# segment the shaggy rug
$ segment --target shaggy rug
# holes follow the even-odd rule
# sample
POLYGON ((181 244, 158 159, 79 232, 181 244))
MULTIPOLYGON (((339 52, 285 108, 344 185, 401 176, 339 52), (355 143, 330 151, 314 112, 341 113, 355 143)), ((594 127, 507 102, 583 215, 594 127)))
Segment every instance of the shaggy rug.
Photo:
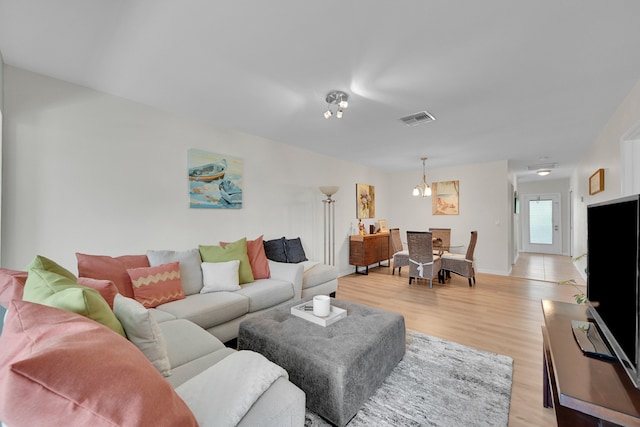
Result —
MULTIPOLYGON (((513 360, 509 357, 475 349, 456 343, 408 330, 406 354, 375 394, 371 397, 349 423, 348 427, 382 426, 507 426, 508 421, 512 381, 512 370, 513 360)), ((331 425, 315 414, 307 411, 304 427, 323 427, 331 425)))

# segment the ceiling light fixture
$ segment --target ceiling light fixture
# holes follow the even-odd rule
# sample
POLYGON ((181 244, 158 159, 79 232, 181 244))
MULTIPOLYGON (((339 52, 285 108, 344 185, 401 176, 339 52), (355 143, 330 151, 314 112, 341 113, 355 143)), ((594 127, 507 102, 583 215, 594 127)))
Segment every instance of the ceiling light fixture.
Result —
POLYGON ((413 196, 421 196, 424 198, 428 197, 432 195, 432 191, 426 180, 426 171, 425 162, 427 159, 427 157, 423 157, 421 158, 423 165, 423 173, 422 182, 415 186, 413 190, 413 196))
POLYGON ((327 109, 324 113, 325 120, 331 117, 335 114, 337 118, 342 118, 344 111, 348 106, 348 96, 345 92, 339 91, 332 91, 327 94, 325 99, 327 103, 327 109), (335 105, 335 113, 332 109, 335 105))
POLYGON ((539 169, 537 172, 538 175, 541 176, 545 176, 550 174, 551 172, 551 170, 549 169, 539 169))

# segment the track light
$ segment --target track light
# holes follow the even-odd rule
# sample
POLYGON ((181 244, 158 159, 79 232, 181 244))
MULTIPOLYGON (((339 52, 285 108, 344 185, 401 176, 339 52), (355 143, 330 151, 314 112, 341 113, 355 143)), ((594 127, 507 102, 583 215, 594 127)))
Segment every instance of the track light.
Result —
POLYGON ((345 92, 339 91, 332 91, 328 93, 325 99, 328 105, 328 107, 324 114, 325 119, 331 118, 334 114, 332 107, 336 106, 335 114, 337 118, 342 118, 345 110, 348 106, 348 96, 345 92))

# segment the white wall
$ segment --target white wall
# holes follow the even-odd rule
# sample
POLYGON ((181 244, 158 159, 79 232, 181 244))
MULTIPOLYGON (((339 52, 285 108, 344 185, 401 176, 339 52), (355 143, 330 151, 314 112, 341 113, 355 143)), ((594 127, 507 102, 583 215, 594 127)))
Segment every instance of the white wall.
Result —
MULTIPOLYGON (((524 195, 529 194, 537 194, 560 193, 561 197, 560 210, 561 208, 562 240, 562 252, 565 256, 570 254, 570 217, 569 200, 570 178, 560 179, 555 179, 551 178, 540 181, 535 181, 520 183, 518 193, 521 200, 524 195)), ((521 245, 522 240, 522 235, 519 241, 521 245)), ((517 248, 522 252, 522 247, 517 248)))
POLYGON ((454 180, 458 180, 460 185, 459 206, 459 215, 432 215, 432 198, 424 199, 412 196, 412 188, 421 181, 422 173, 421 165, 417 163, 415 172, 394 174, 391 179, 393 191, 390 199, 392 203, 390 228, 399 227, 404 242, 406 239, 405 231, 410 230, 426 230, 430 227, 452 229, 452 243, 468 244, 471 230, 478 230, 478 240, 475 253, 478 271, 486 273, 505 275, 509 273, 511 267, 509 252, 510 244, 511 199, 513 194, 508 179, 508 166, 507 161, 472 164, 462 166, 436 169, 430 169, 427 164, 427 179, 429 183, 454 180))
MULTIPOLYGON (((620 140, 640 119, 640 80, 623 101, 609 120, 571 177, 571 186, 574 196, 574 247, 576 256, 585 253, 587 248, 586 239, 586 207, 590 204, 614 199, 622 196, 620 140), (605 168, 605 190, 595 195, 589 195, 589 177, 599 168, 605 168)), ((587 263, 584 258, 578 262, 578 270, 582 272, 587 263)))
POLYGON ((338 185, 342 188, 336 195, 336 262, 341 272, 348 272, 348 236, 355 224, 355 183, 359 182, 376 185, 377 211, 379 218, 388 218, 389 180, 386 174, 352 163, 336 160, 262 138, 219 128, 13 67, 5 66, 5 172, 2 230, 3 268, 23 269, 37 253, 50 257, 72 271, 76 270, 75 252, 115 255, 144 253, 148 249, 186 249, 202 244, 217 244, 221 240, 231 241, 245 236, 252 239, 264 233, 265 239, 301 236, 308 258, 322 260, 323 252, 323 196, 317 188, 321 185, 338 185), (187 151, 190 147, 244 158, 244 208, 237 210, 190 209, 187 176, 187 151))
MULTIPOLYGON (((149 249, 184 249, 243 237, 254 238, 262 234, 269 238, 301 236, 307 255, 312 259, 323 260, 323 224, 320 185, 338 185, 342 188, 336 195, 336 261, 342 275, 354 271, 348 263, 348 237, 356 228, 355 183, 364 183, 376 186, 376 216, 403 230, 451 226, 453 242, 467 244, 472 230, 479 230, 476 252, 479 272, 508 274, 510 267, 508 251, 510 239, 508 222, 511 214, 507 162, 503 161, 427 171, 429 182, 460 180, 460 216, 432 216, 430 202, 411 196, 411 190, 421 178, 421 165, 417 162, 415 172, 390 175, 353 163, 333 159, 262 138, 216 127, 13 67, 7 66, 5 70, 5 174, 2 228, 3 267, 23 269, 37 253, 50 257, 72 271, 76 270, 75 252, 114 255, 143 253, 149 249), (187 151, 190 147, 244 158, 244 204, 241 210, 188 209, 187 151)), ((374 220, 364 221, 367 229, 374 220)))

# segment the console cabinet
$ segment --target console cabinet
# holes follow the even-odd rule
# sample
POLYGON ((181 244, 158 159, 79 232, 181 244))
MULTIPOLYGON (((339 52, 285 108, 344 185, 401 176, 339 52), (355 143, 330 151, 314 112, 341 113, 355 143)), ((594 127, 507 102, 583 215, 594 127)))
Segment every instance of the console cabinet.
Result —
POLYGON ((542 328, 543 338, 543 386, 543 406, 554 408, 558 426, 610 426, 614 425, 633 426, 640 426, 640 390, 636 389, 618 361, 601 360, 583 355, 573 336, 571 324, 571 320, 587 321, 586 306, 555 301, 543 300, 542 305, 545 323, 542 328))
MULTIPOLYGON (((355 272, 359 274, 368 274, 368 265, 377 264, 382 267, 381 261, 388 261, 392 256, 389 233, 378 233, 367 235, 354 235, 350 236, 349 256, 349 263, 355 266, 355 272), (358 267, 365 267, 365 272, 358 270, 358 267)), ((390 265, 387 263, 386 268, 390 265)))

